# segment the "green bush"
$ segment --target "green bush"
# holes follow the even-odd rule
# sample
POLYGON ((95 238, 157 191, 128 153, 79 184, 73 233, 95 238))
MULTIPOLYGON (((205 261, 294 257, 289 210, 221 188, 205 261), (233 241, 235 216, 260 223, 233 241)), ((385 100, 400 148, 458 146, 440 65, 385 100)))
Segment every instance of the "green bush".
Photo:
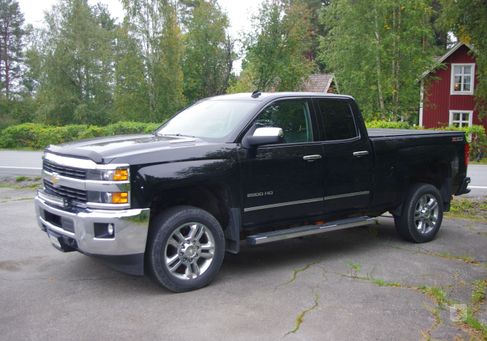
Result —
POLYGON ((160 125, 156 123, 126 122, 119 122, 106 126, 71 125, 63 126, 51 126, 35 123, 26 123, 7 127, 0 132, 0 148, 18 148, 41 149, 51 144, 59 144, 84 139, 113 135, 136 134, 151 133, 160 125))
POLYGON ((367 128, 384 128, 403 129, 412 129, 411 125, 407 122, 390 121, 380 120, 373 120, 371 121, 367 121, 366 124, 367 128))

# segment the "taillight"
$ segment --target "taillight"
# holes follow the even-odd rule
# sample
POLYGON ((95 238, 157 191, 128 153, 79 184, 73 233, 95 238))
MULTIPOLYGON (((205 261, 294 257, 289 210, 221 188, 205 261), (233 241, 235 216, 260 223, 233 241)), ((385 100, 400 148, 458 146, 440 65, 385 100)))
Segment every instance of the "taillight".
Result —
POLYGON ((466 142, 465 141, 464 150, 464 157, 465 167, 467 167, 469 162, 470 150, 470 145, 466 142))

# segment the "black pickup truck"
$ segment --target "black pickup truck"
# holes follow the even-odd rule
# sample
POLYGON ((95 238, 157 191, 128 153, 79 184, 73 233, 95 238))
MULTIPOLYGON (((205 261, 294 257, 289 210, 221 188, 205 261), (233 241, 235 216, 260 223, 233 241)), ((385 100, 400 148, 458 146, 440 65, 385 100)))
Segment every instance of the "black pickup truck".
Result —
POLYGON ((470 179, 466 177, 469 149, 464 133, 411 130, 367 129, 354 99, 348 96, 311 93, 256 93, 225 95, 202 100, 173 117, 152 134, 101 138, 47 147, 43 157, 43 185, 35 199, 38 224, 60 251, 77 251, 102 258, 114 267, 129 274, 143 275, 146 270, 164 287, 177 292, 200 288, 208 284, 219 271, 225 252, 238 253, 242 242, 253 245, 371 224, 379 216, 388 211, 394 215, 397 232, 402 238, 418 243, 431 241, 439 231, 444 211, 448 210, 452 196, 467 193, 470 179))

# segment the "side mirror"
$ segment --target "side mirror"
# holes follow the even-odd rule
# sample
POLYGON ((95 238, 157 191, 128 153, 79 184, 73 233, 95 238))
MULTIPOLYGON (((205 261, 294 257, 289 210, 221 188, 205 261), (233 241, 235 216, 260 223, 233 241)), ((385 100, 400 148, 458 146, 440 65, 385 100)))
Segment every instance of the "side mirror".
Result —
POLYGON ((282 143, 284 134, 282 129, 277 127, 260 127, 262 128, 257 128, 254 132, 252 136, 245 136, 242 141, 242 145, 246 148, 256 147, 261 145, 282 143))

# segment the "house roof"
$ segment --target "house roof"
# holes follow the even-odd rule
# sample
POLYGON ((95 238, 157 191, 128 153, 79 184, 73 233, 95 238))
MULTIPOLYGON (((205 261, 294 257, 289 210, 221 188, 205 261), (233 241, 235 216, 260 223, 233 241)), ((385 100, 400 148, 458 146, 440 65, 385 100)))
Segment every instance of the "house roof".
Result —
POLYGON ((302 90, 308 92, 327 92, 334 79, 334 74, 313 74, 309 76, 307 80, 303 82, 302 90))
POLYGON ((426 71, 421 75, 421 78, 423 78, 429 74, 442 64, 445 60, 460 48, 460 47, 465 46, 469 49, 472 50, 472 46, 468 44, 462 42, 458 42, 449 50, 443 55, 437 59, 437 65, 426 71))

